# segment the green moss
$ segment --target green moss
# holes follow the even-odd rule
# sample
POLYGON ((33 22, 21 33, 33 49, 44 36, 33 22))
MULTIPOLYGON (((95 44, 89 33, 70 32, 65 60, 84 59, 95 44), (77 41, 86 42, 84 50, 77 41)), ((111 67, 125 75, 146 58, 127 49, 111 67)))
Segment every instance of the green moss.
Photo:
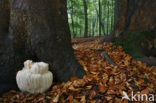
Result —
POLYGON ((130 55, 134 58, 139 58, 144 57, 144 54, 140 52, 140 50, 138 46, 138 42, 137 41, 138 37, 137 37, 135 32, 130 32, 126 35, 125 39, 119 42, 115 42, 116 45, 121 45, 126 53, 130 55))
POLYGON ((140 58, 145 56, 145 53, 147 57, 147 53, 149 55, 153 52, 151 52, 155 45, 154 40, 155 42, 156 34, 155 30, 150 30, 152 31, 144 31, 139 33, 133 32, 127 32, 127 34, 125 34, 124 40, 123 38, 121 42, 121 39, 119 42, 118 39, 115 43, 115 45, 121 45, 126 53, 130 55, 134 58, 140 58))

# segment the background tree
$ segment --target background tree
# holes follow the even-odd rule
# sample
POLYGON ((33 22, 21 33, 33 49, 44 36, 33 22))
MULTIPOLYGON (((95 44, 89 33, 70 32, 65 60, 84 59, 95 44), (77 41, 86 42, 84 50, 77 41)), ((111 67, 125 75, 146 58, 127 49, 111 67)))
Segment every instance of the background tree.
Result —
POLYGON ((84 37, 88 37, 88 14, 87 9, 88 9, 86 0, 83 0, 84 10, 85 22, 85 28, 84 37))
POLYGON ((101 8, 101 0, 98 0, 99 8, 99 16, 98 14, 99 18, 99 36, 101 36, 101 17, 102 13, 101 8))

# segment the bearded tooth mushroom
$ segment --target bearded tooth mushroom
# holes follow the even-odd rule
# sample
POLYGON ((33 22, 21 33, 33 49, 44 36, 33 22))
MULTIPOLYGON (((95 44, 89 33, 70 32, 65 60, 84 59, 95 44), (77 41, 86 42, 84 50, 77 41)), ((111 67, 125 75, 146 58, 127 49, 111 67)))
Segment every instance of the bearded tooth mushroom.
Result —
POLYGON ((24 62, 24 68, 17 73, 16 78, 17 84, 19 88, 22 92, 27 92, 35 94, 38 93, 42 93, 49 89, 52 84, 53 79, 53 75, 49 70, 49 65, 46 63, 42 62, 38 62, 34 63, 30 60, 28 60, 24 62))

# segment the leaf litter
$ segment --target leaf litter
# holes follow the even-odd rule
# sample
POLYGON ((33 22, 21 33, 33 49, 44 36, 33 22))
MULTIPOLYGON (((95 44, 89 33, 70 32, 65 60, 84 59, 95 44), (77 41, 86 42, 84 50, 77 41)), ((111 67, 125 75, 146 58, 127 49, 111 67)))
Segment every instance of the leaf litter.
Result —
MULTIPOLYGON (((125 100, 121 101, 123 94, 122 92, 125 91, 130 94, 132 91, 137 93, 139 90, 142 94, 144 93, 148 94, 153 93, 151 94, 156 94, 156 66, 152 66, 150 67, 143 63, 142 62, 133 60, 129 55, 124 52, 122 47, 120 45, 119 47, 115 46, 111 43, 98 44, 97 42, 91 42, 87 43, 73 44, 74 53, 76 57, 79 62, 84 68, 86 72, 86 74, 83 79, 79 79, 76 77, 71 77, 71 80, 65 83, 58 84, 54 84, 51 88, 50 90, 45 93, 41 94, 36 94, 22 93, 18 91, 12 90, 8 92, 3 94, 4 95, 0 98, 0 102, 5 103, 28 103, 26 102, 33 103, 128 103, 128 100, 125 100), (105 51, 114 62, 117 66, 114 66, 107 61, 105 59, 100 53, 95 50, 99 50, 100 49, 104 51, 105 51)), ((144 102, 139 102, 142 103, 144 102)))

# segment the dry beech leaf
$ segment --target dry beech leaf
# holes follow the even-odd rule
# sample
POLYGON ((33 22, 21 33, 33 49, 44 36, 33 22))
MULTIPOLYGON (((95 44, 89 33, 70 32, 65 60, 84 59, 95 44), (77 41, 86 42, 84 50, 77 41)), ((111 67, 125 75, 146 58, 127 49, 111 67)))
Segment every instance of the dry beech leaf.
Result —
POLYGON ((57 103, 59 100, 59 95, 58 95, 53 99, 54 100, 52 101, 57 103))
POLYGON ((83 95, 80 101, 82 103, 86 103, 86 97, 84 96, 83 95))
POLYGON ((90 90, 92 87, 92 85, 88 85, 90 86, 86 86, 86 90, 90 90))
POLYGON ((67 99, 67 100, 72 101, 73 100, 73 96, 71 95, 69 95, 67 99))
POLYGON ((107 89, 105 85, 99 85, 98 88, 101 93, 104 93, 107 89))
POLYGON ((145 89, 141 91, 141 94, 147 94, 148 95, 150 93, 149 89, 145 89))
POLYGON ((110 77, 109 81, 108 85, 109 83, 109 87, 110 86, 114 85, 114 81, 113 77, 110 77))
POLYGON ((82 89, 80 88, 75 88, 72 86, 71 86, 68 88, 72 91, 80 91, 82 89))
POLYGON ((90 94, 89 98, 92 99, 96 96, 96 91, 92 90, 90 93, 90 94))
POLYGON ((105 97, 107 100, 108 101, 112 100, 114 98, 110 96, 105 96, 105 97))

